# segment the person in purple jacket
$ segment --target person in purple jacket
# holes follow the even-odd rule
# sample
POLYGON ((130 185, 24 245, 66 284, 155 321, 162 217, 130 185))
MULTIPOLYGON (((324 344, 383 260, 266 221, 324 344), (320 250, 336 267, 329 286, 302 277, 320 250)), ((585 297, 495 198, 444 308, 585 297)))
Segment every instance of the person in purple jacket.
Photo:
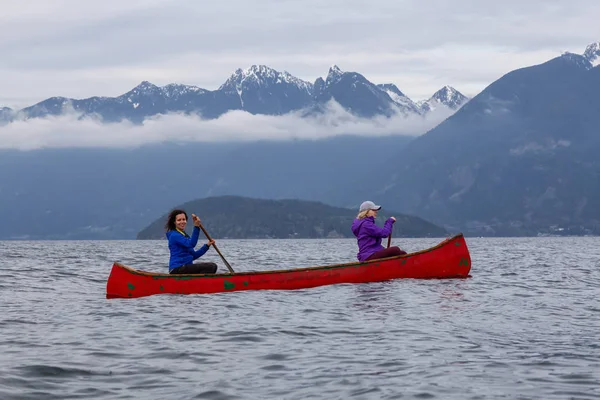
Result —
POLYGON ((183 210, 175 209, 170 212, 165 226, 168 245, 170 251, 169 270, 169 274, 211 274, 216 272, 217 268, 217 264, 213 262, 192 263, 193 261, 205 254, 209 248, 215 241, 211 240, 205 244, 198 250, 194 250, 199 238, 200 225, 201 221, 195 214, 192 214, 194 225, 193 232, 191 237, 184 231, 187 224, 187 213, 183 210))
POLYGON ((357 238, 359 250, 357 257, 360 262, 371 260, 407 254, 407 253, 396 246, 385 248, 381 245, 382 239, 389 236, 391 234, 394 222, 396 221, 395 217, 391 217, 386 220, 382 229, 375 224, 375 219, 381 206, 376 204, 371 201, 365 201, 360 206, 358 214, 352 225, 352 231, 357 238))

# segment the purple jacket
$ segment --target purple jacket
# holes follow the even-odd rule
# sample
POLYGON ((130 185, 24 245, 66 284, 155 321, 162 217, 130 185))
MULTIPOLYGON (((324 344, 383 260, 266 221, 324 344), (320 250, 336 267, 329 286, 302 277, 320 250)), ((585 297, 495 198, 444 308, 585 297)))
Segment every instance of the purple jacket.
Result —
POLYGON ((374 217, 367 217, 363 219, 354 219, 352 226, 352 231, 357 238, 359 250, 357 257, 359 261, 363 261, 374 253, 385 248, 381 244, 382 238, 387 237, 391 234, 394 221, 390 218, 386 220, 383 228, 379 228, 375 223, 374 217))

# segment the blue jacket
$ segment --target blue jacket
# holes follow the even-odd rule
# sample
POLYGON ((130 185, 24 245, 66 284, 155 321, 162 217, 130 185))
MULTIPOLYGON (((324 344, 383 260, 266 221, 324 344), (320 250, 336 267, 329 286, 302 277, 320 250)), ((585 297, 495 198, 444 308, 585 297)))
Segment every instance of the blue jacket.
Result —
POLYGON ((191 264, 194 260, 205 254, 209 248, 205 243, 199 250, 195 251, 194 248, 197 244, 199 237, 199 233, 200 229, 198 227, 194 227, 191 238, 185 232, 183 233, 177 230, 173 231, 167 231, 166 235, 168 239, 168 246, 170 251, 169 272, 173 269, 187 264, 191 264))
POLYGON ((375 220, 373 216, 362 219, 354 219, 352 226, 352 231, 357 238, 359 250, 357 254, 358 260, 362 262, 374 253, 385 248, 381 244, 382 238, 387 237, 391 234, 394 220, 390 218, 385 221, 383 228, 379 228, 375 223, 375 220))

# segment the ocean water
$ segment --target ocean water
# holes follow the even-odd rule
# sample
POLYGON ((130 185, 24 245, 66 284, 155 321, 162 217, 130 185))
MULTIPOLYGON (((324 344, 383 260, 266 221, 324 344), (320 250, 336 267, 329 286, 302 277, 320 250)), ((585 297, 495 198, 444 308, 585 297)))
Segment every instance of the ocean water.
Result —
MULTIPOLYGON (((105 299, 106 282, 113 260, 144 270, 165 271, 168 257, 165 241, 22 241, 0 242, 0 399, 439 399, 600 399, 600 238, 576 238, 467 238, 472 260, 471 278, 455 280, 402 280, 356 285, 347 284, 292 291, 252 291, 205 295, 160 295, 134 299, 105 299)), ((356 246, 354 240, 219 240, 218 247, 233 267, 238 271, 324 265, 355 260, 356 246)), ((413 252, 436 244, 442 239, 395 239, 394 244, 413 252)), ((227 270, 213 249, 200 260, 216 261, 223 272, 227 270)))

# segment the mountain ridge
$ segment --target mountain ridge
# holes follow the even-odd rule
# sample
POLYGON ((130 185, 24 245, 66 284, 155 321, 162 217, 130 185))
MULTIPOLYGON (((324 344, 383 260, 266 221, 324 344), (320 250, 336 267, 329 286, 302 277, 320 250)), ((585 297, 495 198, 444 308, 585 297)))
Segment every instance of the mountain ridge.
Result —
MULTIPOLYGON (((304 116, 325 111, 327 102, 334 100, 350 113, 362 117, 368 118, 379 115, 390 117, 395 114, 423 116, 431 110, 427 107, 422 108, 404 94, 394 84, 374 84, 360 73, 343 71, 336 65, 331 66, 325 78, 319 77, 312 83, 296 77, 286 71, 281 72, 265 65, 252 65, 245 69, 238 68, 215 90, 209 90, 193 85, 170 83, 161 87, 144 80, 130 90, 116 97, 96 96, 80 99, 55 96, 18 110, 2 111, 0 119, 6 122, 34 118, 43 118, 73 112, 90 117, 97 117, 103 122, 116 122, 124 120, 141 123, 147 118, 168 113, 180 113, 197 115, 204 119, 215 119, 230 111, 239 110, 262 115, 282 115, 301 110, 304 116)), ((454 111, 468 101, 467 97, 452 89, 453 93, 459 93, 455 99, 441 99, 438 104, 454 111)))

